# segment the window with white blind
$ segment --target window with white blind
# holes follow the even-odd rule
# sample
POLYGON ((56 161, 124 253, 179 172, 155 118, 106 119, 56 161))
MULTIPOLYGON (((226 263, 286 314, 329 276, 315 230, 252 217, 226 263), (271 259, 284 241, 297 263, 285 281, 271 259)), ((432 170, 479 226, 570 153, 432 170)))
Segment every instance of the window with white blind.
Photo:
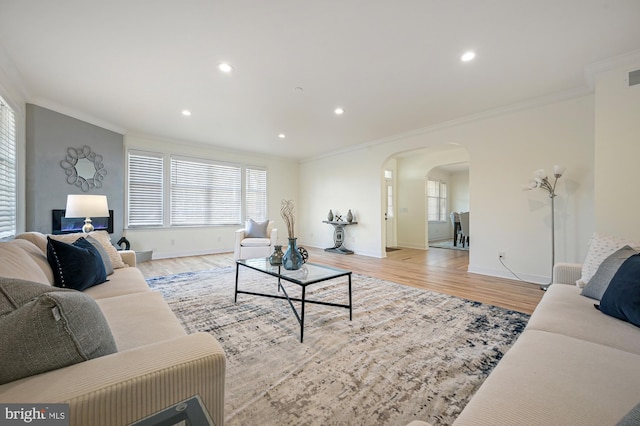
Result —
POLYGON ((427 180, 427 221, 447 221, 447 184, 444 182, 432 180, 427 180))
POLYGON ((245 219, 253 219, 256 221, 263 221, 268 219, 267 204, 267 171, 263 168, 259 168, 247 166, 245 170, 245 219))
POLYGON ((240 224, 242 211, 242 180, 241 167, 237 165, 218 163, 201 160, 171 157, 171 171, 170 194, 171 199, 170 218, 171 226, 219 225, 240 224))
POLYGON ((128 156, 128 227, 152 227, 163 226, 164 196, 164 160, 162 154, 129 151, 128 156))
POLYGON ((16 234, 17 211, 17 199, 16 184, 17 180, 16 159, 16 131, 15 116, 14 112, 0 96, 0 239, 12 236, 16 234))

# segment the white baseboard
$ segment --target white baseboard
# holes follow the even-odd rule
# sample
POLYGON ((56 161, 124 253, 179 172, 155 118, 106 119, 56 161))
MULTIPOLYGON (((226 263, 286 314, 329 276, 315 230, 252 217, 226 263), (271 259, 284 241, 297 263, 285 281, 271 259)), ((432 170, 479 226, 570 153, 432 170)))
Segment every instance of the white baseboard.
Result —
MULTIPOLYGON (((477 267, 469 265, 468 272, 483 275, 496 277, 509 279, 518 280, 515 276, 508 271, 501 269, 497 269, 477 267)), ((550 277, 531 274, 522 273, 515 271, 515 272, 522 281, 534 285, 545 285, 550 283, 550 277)))
POLYGON ((229 253, 233 253, 233 249, 220 249, 216 250, 206 249, 200 249, 202 250, 197 250, 178 252, 153 252, 152 260, 183 257, 196 256, 214 254, 229 253))
POLYGON ((409 248, 414 249, 424 250, 428 250, 428 246, 426 247, 423 245, 418 245, 409 243, 399 242, 397 247, 409 248))

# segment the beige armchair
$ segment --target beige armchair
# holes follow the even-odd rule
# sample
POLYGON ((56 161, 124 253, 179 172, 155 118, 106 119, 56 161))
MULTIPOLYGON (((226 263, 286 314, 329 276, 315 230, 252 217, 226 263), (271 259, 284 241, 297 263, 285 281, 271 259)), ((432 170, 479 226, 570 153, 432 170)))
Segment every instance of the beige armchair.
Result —
POLYGON ((270 256, 274 250, 274 245, 277 244, 277 228, 274 228, 274 221, 269 221, 264 234, 260 233, 260 223, 249 220, 244 228, 235 231, 235 236, 234 259, 244 259, 264 257, 270 256))

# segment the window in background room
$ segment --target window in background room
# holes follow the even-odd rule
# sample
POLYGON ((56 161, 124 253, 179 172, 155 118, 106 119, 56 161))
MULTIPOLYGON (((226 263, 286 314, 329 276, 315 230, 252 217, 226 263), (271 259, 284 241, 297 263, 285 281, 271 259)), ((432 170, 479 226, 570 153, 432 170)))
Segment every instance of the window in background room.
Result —
POLYGON ((164 207, 164 159, 162 154, 137 152, 129 151, 128 156, 128 198, 127 227, 156 227, 164 225, 163 213, 164 207))
POLYGON ((16 184, 17 180, 16 159, 16 134, 15 115, 13 110, 0 96, 0 239, 12 236, 16 234, 17 211, 17 199, 16 184))
POLYGON ((190 159, 172 156, 171 161, 170 206, 170 220, 171 226, 195 226, 240 224, 242 211, 242 179, 241 166, 194 159, 190 159))
POLYGON ((268 219, 267 204, 267 173, 266 169, 257 167, 247 166, 245 170, 245 218, 257 221, 263 221, 268 219))
POLYGON ((432 180, 427 180, 427 217, 428 221, 447 221, 447 184, 444 182, 432 180))

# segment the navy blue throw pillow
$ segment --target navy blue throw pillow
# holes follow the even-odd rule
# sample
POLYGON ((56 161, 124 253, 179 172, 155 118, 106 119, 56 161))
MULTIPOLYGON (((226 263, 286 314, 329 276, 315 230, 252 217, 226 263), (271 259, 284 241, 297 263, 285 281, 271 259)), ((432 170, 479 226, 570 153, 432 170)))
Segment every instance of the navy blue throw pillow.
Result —
POLYGON ((600 302, 599 310, 606 314, 631 323, 640 327, 640 254, 636 254, 628 258, 620 267, 612 279, 600 302))
POLYGON ((55 287, 68 288, 82 291, 92 286, 105 282, 107 279, 106 272, 101 255, 95 247, 82 236, 72 244, 68 244, 48 237, 47 252, 47 259, 53 271, 55 287))

